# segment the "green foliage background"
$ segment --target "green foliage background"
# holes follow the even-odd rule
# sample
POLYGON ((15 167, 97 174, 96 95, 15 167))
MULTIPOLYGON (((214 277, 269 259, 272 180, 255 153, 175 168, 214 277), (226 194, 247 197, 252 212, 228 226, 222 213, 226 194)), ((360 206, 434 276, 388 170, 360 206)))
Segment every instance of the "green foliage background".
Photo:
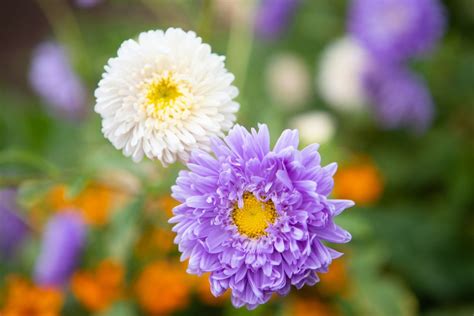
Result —
MULTIPOLYGON (((349 246, 351 257, 350 277, 357 290, 355 300, 340 303, 346 315, 470 315, 474 313, 474 61, 474 3, 469 0, 453 0, 444 2, 449 21, 446 35, 436 52, 422 60, 415 60, 412 65, 427 81, 436 103, 436 116, 433 126, 426 134, 418 136, 405 131, 384 131, 378 128, 370 116, 333 113, 337 119, 337 134, 332 141, 321 148, 324 164, 333 161, 344 162, 351 153, 363 153, 371 157, 379 167, 385 180, 383 198, 371 207, 355 207, 341 216, 339 223, 353 233, 354 238, 349 246)), ((322 109, 333 112, 315 92, 302 110, 284 111, 273 103, 265 88, 263 73, 270 57, 286 50, 301 56, 312 74, 317 72, 317 60, 325 46, 344 34, 347 1, 337 0, 303 1, 289 29, 280 40, 269 42, 253 39, 252 30, 246 25, 235 25, 230 29, 222 26, 214 14, 212 1, 152 1, 110 0, 90 10, 75 9, 65 3, 42 1, 42 14, 49 13, 50 26, 39 39, 55 38, 68 47, 76 69, 89 87, 89 112, 86 120, 79 122, 63 120, 46 111, 43 102, 27 87, 26 74, 32 43, 18 47, 15 63, 24 81, 12 83, 7 76, 0 77, 0 186, 20 186, 22 203, 26 205, 52 183, 65 182, 79 189, 103 170, 113 168, 129 170, 143 183, 143 190, 124 212, 119 212, 107 231, 113 241, 105 244, 119 246, 110 250, 126 258, 135 233, 145 219, 140 212, 146 197, 167 192, 181 166, 172 167, 158 183, 148 177, 145 168, 126 159, 106 141, 100 131, 100 119, 93 111, 93 92, 108 58, 115 55, 118 47, 124 39, 135 37, 140 31, 174 26, 195 30, 219 53, 226 55, 228 68, 236 74, 241 106, 238 122, 249 127, 263 121, 270 126, 273 137, 281 132, 292 115, 312 109, 322 109)), ((228 308, 221 311, 203 309, 194 304, 182 315, 200 312, 234 315, 269 315, 274 310, 262 307, 253 312, 228 308)), ((123 302, 114 306, 107 315, 131 315, 139 313, 137 307, 123 302)), ((2 266, 3 273, 30 269, 32 254, 20 267, 2 266)), ((66 315, 82 314, 74 307, 66 315)), ((16 51, 16 47, 1 48, 16 51)))

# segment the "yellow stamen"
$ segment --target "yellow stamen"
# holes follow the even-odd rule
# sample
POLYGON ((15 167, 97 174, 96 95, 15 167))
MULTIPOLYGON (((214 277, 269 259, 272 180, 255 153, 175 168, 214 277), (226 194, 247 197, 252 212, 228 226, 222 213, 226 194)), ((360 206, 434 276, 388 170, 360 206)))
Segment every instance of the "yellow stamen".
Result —
POLYGON ((234 223, 240 233, 250 238, 259 238, 266 235, 266 230, 270 224, 274 224, 278 215, 272 201, 263 202, 259 201, 253 194, 246 192, 243 197, 244 204, 243 208, 239 208, 237 204, 235 205, 231 215, 234 223))
POLYGON ((154 117, 158 116, 158 113, 170 107, 174 104, 177 99, 183 95, 180 90, 177 83, 173 79, 170 75, 169 75, 161 78, 160 80, 154 81, 149 85, 148 90, 146 97, 147 101, 147 105, 150 107, 148 113, 154 117))

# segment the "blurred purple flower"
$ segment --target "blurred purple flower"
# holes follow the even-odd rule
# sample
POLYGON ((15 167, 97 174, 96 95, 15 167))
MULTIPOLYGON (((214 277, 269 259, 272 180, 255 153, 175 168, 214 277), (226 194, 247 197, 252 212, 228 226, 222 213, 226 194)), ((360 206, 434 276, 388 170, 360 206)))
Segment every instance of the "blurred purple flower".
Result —
POLYGON ((14 255, 29 232, 29 229, 25 222, 23 221, 18 213, 18 207, 16 200, 17 193, 15 189, 8 188, 0 190, 0 258, 8 258, 14 255))
POLYGON ((301 0, 261 0, 256 16, 255 26, 257 35, 266 39, 275 39, 287 28, 301 0))
POLYGON ((365 74, 364 83, 369 101, 372 105, 376 115, 382 126, 389 128, 408 127, 417 132, 424 132, 429 126, 433 117, 433 102, 430 93, 422 79, 417 76, 406 69, 398 67, 380 66, 374 67, 365 74))
POLYGON ((425 53, 431 49, 442 35, 445 27, 445 20, 443 8, 438 0, 353 0, 349 16, 349 29, 353 36, 357 39, 376 57, 385 61, 398 62, 413 56, 425 53))
POLYGON ((236 124, 223 140, 215 138, 212 145, 213 156, 200 150, 194 151, 185 171, 181 171, 172 190, 174 198, 182 203, 173 209, 174 217, 169 220, 176 225, 172 228, 177 234, 175 241, 182 253, 181 260, 189 259, 187 271, 192 274, 210 273, 211 292, 217 297, 230 288, 232 292, 232 302, 235 307, 247 306, 250 310, 267 302, 274 292, 286 296, 293 285, 299 289, 305 285, 313 285, 319 281, 318 273, 327 272, 332 260, 343 255, 329 247, 325 243, 347 243, 352 235, 334 223, 334 218, 345 209, 355 204, 350 200, 333 200, 328 197, 334 186, 333 176, 337 168, 335 163, 322 167, 317 143, 298 151, 299 139, 297 130, 285 130, 271 149, 268 127, 263 124, 250 131, 236 124))
POLYGON ((63 47, 53 42, 44 42, 37 47, 33 54, 29 77, 32 88, 40 95, 53 111, 70 118, 76 118, 82 116, 86 102, 86 92, 85 88, 71 66, 69 59, 63 47))
POLYGON ((49 286, 63 286, 67 283, 77 264, 81 254, 86 238, 86 226, 79 214, 75 212, 61 212, 56 214, 48 223, 43 236, 41 251, 36 263, 35 270, 35 279, 38 284, 49 286))
POLYGON ((76 5, 83 8, 90 8, 95 6, 102 2, 104 0, 75 0, 76 5))

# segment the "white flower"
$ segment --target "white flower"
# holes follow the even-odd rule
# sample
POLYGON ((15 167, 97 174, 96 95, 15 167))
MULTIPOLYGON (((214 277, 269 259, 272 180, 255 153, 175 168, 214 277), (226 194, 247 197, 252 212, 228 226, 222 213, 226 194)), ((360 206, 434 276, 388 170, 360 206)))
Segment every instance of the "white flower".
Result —
POLYGON ((288 124, 290 128, 295 129, 299 131, 300 138, 302 143, 305 144, 317 143, 322 144, 327 142, 331 140, 335 133, 335 124, 332 116, 326 112, 320 111, 311 111, 297 115, 290 119, 288 124))
POLYGON ((164 32, 159 30, 140 33, 138 40, 126 40, 118 50, 118 56, 110 59, 98 87, 95 92, 96 100, 95 111, 102 116, 102 131, 115 147, 137 162, 145 156, 151 159, 158 159, 165 166, 174 162, 178 158, 184 161, 188 160, 191 151, 196 148, 208 150, 210 138, 214 136, 220 136, 232 127, 239 105, 232 100, 239 94, 237 88, 231 85, 235 77, 224 68, 224 57, 211 53, 211 47, 205 43, 193 32, 185 32, 180 29, 170 28, 164 32))
POLYGON ((266 69, 266 84, 268 92, 277 105, 287 108, 293 109, 303 106, 308 99, 310 94, 311 79, 305 64, 298 56, 288 53, 282 53, 271 58, 266 69))
POLYGON ((255 13, 255 0, 214 0, 213 5, 213 9, 217 19, 223 24, 227 26, 231 26, 233 24, 240 24, 249 25, 252 21, 254 17, 255 13))
POLYGON ((345 37, 330 45, 323 54, 320 61, 319 72, 317 79, 317 85, 321 95, 329 105, 341 110, 359 110, 363 109, 366 103, 366 96, 364 91, 362 77, 369 64, 367 55, 364 49, 353 39, 349 37, 345 37))

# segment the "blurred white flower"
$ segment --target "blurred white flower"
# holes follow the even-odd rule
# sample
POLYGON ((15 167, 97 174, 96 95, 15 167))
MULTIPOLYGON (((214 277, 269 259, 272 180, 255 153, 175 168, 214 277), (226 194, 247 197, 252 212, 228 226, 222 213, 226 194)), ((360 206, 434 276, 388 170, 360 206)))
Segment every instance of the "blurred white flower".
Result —
POLYGON ((329 46, 322 55, 316 80, 317 87, 324 100, 330 105, 339 110, 360 110, 364 108, 366 103, 366 97, 363 85, 363 75, 369 64, 367 53, 355 40, 350 37, 344 37, 329 46))
POLYGON ((140 192, 142 184, 139 177, 130 171, 125 169, 113 168, 107 168, 100 171, 97 176, 99 181, 109 187, 128 193, 137 194, 140 192))
POLYGON ((311 84, 310 75, 306 66, 301 58, 293 54, 287 53, 281 53, 271 58, 267 66, 265 75, 266 79, 266 86, 269 94, 278 106, 294 109, 303 106, 310 96, 311 84))
POLYGON ((118 50, 118 57, 110 59, 95 94, 97 101, 94 110, 102 116, 102 131, 117 149, 121 149, 126 156, 131 156, 136 163, 145 156, 151 159, 158 159, 165 166, 174 162, 178 158, 184 161, 188 160, 191 151, 196 148, 208 150, 211 136, 222 136, 224 132, 231 128, 235 120, 235 113, 240 106, 232 100, 239 94, 237 88, 232 85, 234 76, 225 69, 223 57, 212 53, 209 45, 203 44, 201 39, 193 32, 185 32, 180 29, 171 28, 165 31, 159 30, 140 33, 138 40, 126 40, 118 50))
POLYGON ((302 113, 295 116, 290 119, 288 123, 289 127, 293 129, 297 129, 299 131, 300 139, 303 144, 307 144, 316 143, 322 144, 330 141, 333 137, 335 133, 335 123, 333 117, 329 113, 321 111, 309 111, 311 112, 302 113))
POLYGON ((226 25, 231 25, 232 23, 245 24, 253 23, 252 20, 254 19, 255 11, 255 7, 258 0, 214 0, 213 4, 213 8, 215 12, 217 19, 226 25))

